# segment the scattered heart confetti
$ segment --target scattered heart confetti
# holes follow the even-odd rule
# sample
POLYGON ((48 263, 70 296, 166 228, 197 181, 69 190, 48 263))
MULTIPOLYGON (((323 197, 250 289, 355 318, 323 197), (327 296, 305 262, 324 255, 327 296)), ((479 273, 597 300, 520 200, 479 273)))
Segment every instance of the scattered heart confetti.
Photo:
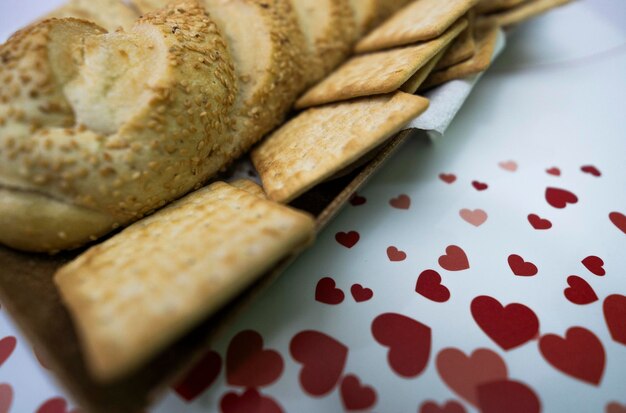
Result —
POLYGON ((13 391, 11 386, 6 383, 2 383, 4 384, 0 384, 0 413, 9 413, 13 400, 13 391))
POLYGON ((603 309, 605 320, 612 338, 617 342, 626 345, 626 296, 618 294, 614 294, 607 297, 606 298, 603 304, 603 309))
POLYGON ((567 204, 576 204, 578 201, 578 197, 570 191, 563 189, 558 188, 548 187, 545 193, 545 197, 548 204, 555 208, 560 209, 566 208, 567 204))
POLYGON ((343 302, 345 297, 344 292, 340 289, 336 287, 335 280, 329 277, 326 277, 319 280, 316 287, 315 296, 315 300, 322 303, 330 305, 335 305, 339 304, 343 302))
POLYGON ((609 218, 614 225, 625 234, 626 234, 626 215, 623 214, 619 212, 612 212, 609 214, 609 218))
POLYGON ((390 261, 394 262, 398 262, 403 261, 407 258, 406 252, 399 250, 395 246, 391 246, 387 248, 387 255, 390 261))
POLYGON ((591 255, 585 258, 581 261, 584 266, 592 273, 598 276, 602 276, 606 275, 606 271, 603 267, 605 262, 599 257, 591 255))
POLYGON ((488 189, 488 184, 477 181, 473 181, 472 184, 473 187, 478 191, 483 191, 488 189))
POLYGON ((474 299, 471 304, 471 312, 474 319, 480 328, 497 344, 504 350, 509 350, 522 345, 535 338, 539 332, 539 320, 533 311, 526 306, 518 303, 514 303, 504 306, 497 300, 488 296, 479 296, 474 299))
POLYGON ((359 302, 364 302, 370 300, 373 296, 373 291, 369 288, 365 288, 360 284, 354 284, 351 288, 351 293, 355 301, 361 303, 359 302))
POLYGON ((386 313, 378 316, 372 323, 371 329, 374 337, 379 344, 389 348, 387 359, 392 370, 397 374, 406 378, 416 377, 423 372, 427 365, 430 354, 431 346, 431 328, 413 319, 400 314, 392 313, 386 313))
POLYGON ((343 246, 349 249, 355 246, 360 240, 360 236, 358 232, 354 231, 348 232, 338 232, 335 236, 336 241, 343 246))
POLYGON ((454 183, 457 179, 457 177, 453 174, 447 174, 443 173, 439 175, 439 179, 448 184, 450 184, 454 183))
POLYGON ((520 255, 513 254, 508 257, 508 263, 511 269, 516 276, 522 276, 526 277, 535 276, 538 272, 538 268, 532 262, 528 262, 524 260, 520 255))
POLYGON ((355 193, 350 199, 350 201, 349 201, 352 206, 358 206, 366 204, 367 200, 366 198, 355 193))
POLYGON ((0 365, 1 367, 12 354, 16 346, 17 342, 16 338, 13 336, 8 336, 0 339, 0 365))
POLYGON ((552 222, 547 219, 542 218, 535 214, 529 214, 528 216, 528 220, 534 229, 539 230, 546 230, 551 228, 552 226, 552 222))
POLYGON ((601 173, 595 166, 591 165, 581 166, 581 171, 587 174, 589 174, 595 177, 599 177, 602 175, 601 173))
POLYGON ((189 402, 194 400, 208 389, 216 380, 221 370, 222 362, 220 355, 214 351, 209 351, 200 361, 196 363, 178 383, 173 386, 174 391, 184 400, 189 402))
POLYGON ((556 176, 560 176, 561 174, 561 170, 557 167, 553 167, 548 169, 547 168, 546 172, 551 175, 556 176))
POLYGON ((583 305, 589 304, 599 300, 592 287, 583 279, 578 276, 573 275, 568 277, 567 282, 569 287, 564 290, 564 294, 567 299, 574 304, 583 305))
POLYGON ((234 392, 230 392, 224 395, 221 400, 220 403, 221 412, 226 413, 282 413, 283 410, 279 404, 270 397, 261 395, 256 389, 247 389, 240 395, 234 392))
POLYGON ((461 247, 455 245, 451 245, 446 248, 446 254, 439 257, 438 264, 444 269, 448 271, 461 271, 466 270, 470 268, 470 264, 467 255, 461 247))
POLYGON ((591 384, 598 385, 601 381, 605 366, 605 351, 601 342, 593 332, 581 327, 573 327, 567 330, 565 338, 551 333, 540 338, 539 347, 542 355, 550 364, 558 370, 566 374, 591 384))
POLYGON ((80 409, 68 410, 67 402, 64 398, 60 397, 56 397, 47 400, 37 409, 36 413, 80 413, 80 409))
POLYGON ((364 385, 362 385, 359 379, 354 375, 347 375, 343 380, 340 387, 341 396, 345 409, 349 411, 358 410, 364 410, 372 408, 376 403, 377 397, 376 392, 373 387, 364 385))
POLYGON ((409 209, 411 204, 411 200, 409 196, 404 194, 390 200, 389 202, 391 206, 397 209, 407 210, 409 209))
POLYGON ((477 389, 479 404, 481 413, 539 413, 541 410, 541 403, 535 392, 525 384, 518 381, 510 380, 502 380, 479 385, 477 389))
POLYGON ((511 172, 516 172, 518 169, 518 164, 514 161, 507 161, 505 162, 501 162, 498 164, 501 169, 511 172))
POLYGON ((440 274, 433 270, 424 270, 419 276, 416 284, 415 291, 419 294, 430 300, 441 303, 448 301, 450 298, 450 292, 448 288, 441 284, 442 280, 440 274))
POLYGON ((449 400, 444 404, 440 406, 434 401, 427 401, 422 404, 420 408, 419 413, 467 413, 467 412, 463 405, 458 402, 454 400, 449 400))
POLYGON ((621 405, 620 403, 616 402, 611 402, 606 406, 605 413, 626 413, 626 405, 621 405))
POLYGON ((484 210, 480 209, 471 210, 469 209, 461 209, 459 213, 462 219, 474 226, 478 227, 485 223, 488 218, 488 214, 484 210))
POLYGON ((233 386, 239 386, 247 388, 255 388, 269 385, 279 379, 284 369, 284 364, 281 356, 276 350, 263 350, 263 338, 258 332, 251 330, 246 330, 237 334, 231 341, 228 347, 226 361, 227 382, 233 386))

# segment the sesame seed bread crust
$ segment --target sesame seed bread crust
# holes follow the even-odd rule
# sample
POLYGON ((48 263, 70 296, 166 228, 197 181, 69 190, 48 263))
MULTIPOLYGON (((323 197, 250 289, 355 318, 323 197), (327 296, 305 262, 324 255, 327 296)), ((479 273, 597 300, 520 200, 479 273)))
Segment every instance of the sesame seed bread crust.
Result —
POLYGON ((110 31, 114 31, 120 27, 127 29, 131 27, 139 16, 133 9, 121 0, 70 0, 47 15, 46 18, 64 18, 73 17, 93 22, 110 31))
POLYGON ((76 325, 91 372, 100 381, 112 380, 138 367, 197 323, 215 311, 283 259, 310 244, 315 234, 314 221, 309 215, 281 205, 218 181, 178 201, 147 218, 132 225, 117 235, 88 251, 55 273, 55 281, 76 325))

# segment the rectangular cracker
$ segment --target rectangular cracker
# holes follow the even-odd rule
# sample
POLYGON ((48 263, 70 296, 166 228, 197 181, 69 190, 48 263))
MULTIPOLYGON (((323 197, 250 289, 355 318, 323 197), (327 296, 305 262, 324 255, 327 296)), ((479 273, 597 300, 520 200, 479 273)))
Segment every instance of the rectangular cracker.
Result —
POLYGON ((528 0, 480 0, 476 6, 475 9, 477 13, 482 14, 490 13, 509 9, 519 5, 527 1, 528 0))
POLYGON ((296 108, 300 109, 365 96, 369 96, 390 93, 397 90, 423 66, 427 63, 451 42, 467 26, 467 21, 463 18, 441 36, 433 40, 416 45, 369 54, 355 56, 317 85, 305 93, 296 103, 296 108))
POLYGON ((258 196, 267 200, 267 196, 264 191, 262 187, 253 181, 251 180, 241 178, 228 183, 232 186, 244 190, 249 193, 258 196))
POLYGON ((355 162, 399 131, 404 125, 427 109, 429 100, 421 97, 400 92, 390 94, 364 98, 310 109, 301 113, 275 132, 252 152, 252 160, 261 177, 266 192, 270 198, 278 202, 287 203, 355 162))
POLYGON ((425 90, 454 79, 462 78, 479 73, 487 69, 491 62, 495 48, 499 30, 497 25, 484 26, 480 25, 476 30, 477 51, 472 58, 456 65, 440 71, 433 72, 423 84, 420 90, 425 90))
POLYGON ((92 248, 58 271, 54 276, 62 297, 75 323, 87 362, 94 377, 102 382, 120 377, 138 367, 220 307, 280 261, 312 241, 314 234, 314 220, 306 214, 261 198, 222 182, 217 182, 184 198, 151 216, 136 223, 103 243, 92 248))
POLYGON ((402 9, 360 41, 355 48, 358 53, 371 52, 401 46, 433 39, 441 35, 455 22, 465 14, 476 4, 477 0, 417 0, 402 9))
POLYGON ((415 94, 424 82, 433 71, 438 63, 445 54, 448 48, 441 51, 432 59, 426 65, 421 68, 408 80, 401 86, 399 90, 411 94, 415 94))
POLYGON ((467 15, 468 26, 461 32, 457 38, 453 41, 446 54, 437 65, 436 70, 440 70, 454 65, 469 59, 473 56, 476 51, 476 46, 474 37, 475 27, 475 14, 472 9, 467 15))
POLYGON ((504 11, 504 12, 486 15, 480 18, 480 24, 496 24, 505 27, 514 25, 525 21, 550 10, 550 9, 565 5, 573 0, 531 0, 515 8, 504 11))

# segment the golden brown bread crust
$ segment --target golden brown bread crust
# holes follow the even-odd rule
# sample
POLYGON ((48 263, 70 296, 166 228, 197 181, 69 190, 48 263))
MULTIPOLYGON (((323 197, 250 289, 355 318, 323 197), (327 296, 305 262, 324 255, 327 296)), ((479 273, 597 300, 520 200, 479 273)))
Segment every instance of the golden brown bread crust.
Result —
POLYGON ((70 0, 47 15, 46 18, 66 18, 71 17, 78 18, 93 22, 110 31, 114 31, 120 27, 127 29, 131 27, 139 16, 136 11, 121 0, 70 0))

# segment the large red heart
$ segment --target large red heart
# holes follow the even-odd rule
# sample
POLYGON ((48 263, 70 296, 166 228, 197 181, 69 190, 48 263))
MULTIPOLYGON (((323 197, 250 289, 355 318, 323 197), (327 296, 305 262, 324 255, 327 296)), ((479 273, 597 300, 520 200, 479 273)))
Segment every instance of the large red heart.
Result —
POLYGON ((12 387, 8 384, 4 383, 0 385, 0 413, 9 413, 12 404, 13 398, 13 392, 12 387))
POLYGON ((535 214, 529 214, 528 216, 528 220, 531 225, 532 225, 534 229, 539 230, 546 230, 551 228, 552 226, 552 222, 547 219, 542 218, 535 214))
POLYGON ((37 409, 36 413, 81 413, 80 409, 67 410, 67 404, 66 400, 60 397, 56 397, 47 400, 37 409))
POLYGON ((337 384, 343 372, 345 366, 348 353, 348 348, 337 340, 321 332, 309 330, 301 332, 292 338, 290 345, 290 351, 292 356, 295 360, 303 365, 299 378, 302 387, 305 391, 314 396, 321 396, 326 394, 333 390, 337 384))
POLYGON ((418 413, 466 413, 466 410, 463 405, 458 402, 454 400, 448 400, 444 405, 440 406, 432 401, 427 401, 423 403, 418 413))
POLYGON ((425 270, 419 276, 416 284, 415 291, 426 298, 433 301, 441 303, 448 301, 450 297, 450 292, 447 287, 441 284, 441 278, 440 274, 433 270, 425 270))
POLYGON ((430 353, 431 345, 431 328, 415 320, 400 314, 390 313, 386 313, 378 316, 372 323, 372 333, 377 342, 384 346, 389 348, 387 359, 392 370, 402 377, 414 377, 423 372, 427 365, 430 353))
POLYGON ((373 291, 369 288, 364 288, 362 285, 358 284, 354 284, 351 288, 351 293, 353 297, 356 302, 364 302, 370 300, 373 296, 373 291))
POLYGON ((626 296, 618 294, 614 294, 607 297, 604 302, 603 305, 604 316, 611 336, 616 342, 626 345, 626 296))
POLYGON ((460 271, 465 270, 470 268, 469 260, 466 254, 462 248, 455 245, 451 245, 446 248, 446 254, 439 257, 438 264, 444 269, 448 271, 460 271))
POLYGON ((558 188, 548 187, 545 193, 545 197, 548 203, 553 207, 559 209, 563 209, 569 204, 576 204, 578 201, 578 197, 570 191, 558 188))
POLYGON ((588 256, 581 261, 584 266, 592 273, 598 276, 603 276, 607 274, 604 268, 603 269, 604 261, 600 257, 594 256, 588 256))
POLYGON ((283 360, 280 354, 273 350, 263 350, 263 338, 257 331, 247 330, 239 333, 232 339, 228 347, 226 361, 226 366, 227 380, 230 385, 254 388, 269 385, 278 379, 283 371, 284 365, 283 360))
POLYGON ((518 255, 513 254, 508 257, 508 263, 511 269, 516 276, 533 276, 537 274, 538 270, 536 266, 531 262, 526 262, 522 257, 518 255))
POLYGON ((502 380, 493 382, 482 384, 477 387, 478 399, 481 413, 539 413, 541 410, 541 404, 539 399, 533 390, 526 385, 520 382, 512 380, 502 380))
POLYGON ((481 384, 506 379, 508 374, 506 365, 503 359, 496 353, 488 349, 477 349, 468 357, 461 350, 454 348, 448 348, 439 352, 436 360, 437 370, 444 383, 457 394, 464 399, 475 406, 478 406, 478 398, 477 387, 481 384))
POLYGON ((567 278, 567 282, 569 287, 564 290, 565 297, 572 303, 580 305, 584 305, 592 303, 598 300, 598 297, 593 289, 585 280, 578 276, 572 275, 567 278))
POLYGON ((444 182, 448 184, 451 184, 455 182, 457 178, 454 174, 450 174, 442 173, 439 176, 439 178, 444 182))
POLYGON ((345 296, 343 290, 336 288, 336 284, 334 280, 330 277, 326 277, 319 280, 316 287, 315 297, 316 301, 326 304, 333 305, 339 304, 344 301, 345 296))
POLYGON ((405 210, 409 209, 411 204, 411 200, 409 196, 404 194, 402 194, 395 198, 391 199, 389 203, 393 207, 397 209, 401 209, 405 210))
POLYGON ((16 346, 17 342, 16 338, 13 336, 7 336, 0 340, 0 367, 10 357, 14 350, 16 346))
POLYGON ((478 191, 484 191, 484 190, 488 189, 488 184, 477 181, 472 181, 472 186, 478 191))
POLYGON ((283 411, 279 404, 271 398, 262 395, 255 389, 248 389, 240 395, 234 392, 227 393, 222 398, 220 402, 221 411, 224 413, 282 413, 283 411))
POLYGON ((222 362, 221 357, 214 351, 209 351, 200 361, 196 363, 178 383, 172 386, 176 393, 186 401, 192 401, 209 388, 217 378, 221 370, 222 362))
POLYGON ((359 233, 355 231, 348 232, 338 232, 335 236, 336 241, 343 246, 350 249, 356 245, 360 239, 359 233))
POLYGON ((598 168, 592 165, 586 165, 581 167, 581 171, 585 173, 593 175, 595 177, 599 177, 602 175, 598 168))
POLYGON ((484 210, 480 209, 471 210, 469 209, 461 209, 459 213, 462 219, 476 227, 480 226, 486 222, 488 218, 488 214, 484 210))
POLYGON ((626 234, 626 215, 623 214, 619 212, 612 212, 609 214, 609 218, 614 225, 620 230, 624 233, 626 234))
POLYGON ((387 255, 390 261, 394 262, 398 262, 403 261, 405 260, 407 256, 405 252, 400 250, 394 246, 391 246, 387 248, 387 255))
POLYGON ((605 351, 601 342, 591 331, 581 327, 573 327, 567 330, 565 339, 551 333, 540 338, 539 347, 542 355, 552 366, 566 374, 592 384, 599 385, 602 378, 605 366, 605 351))
POLYGON ((343 380, 340 387, 342 400, 346 410, 364 410, 369 409, 375 405, 377 398, 376 392, 373 387, 364 385, 362 385, 359 379, 354 375, 347 375, 343 380))
POLYGON ((485 333, 504 350, 509 350, 522 345, 536 337, 539 332, 539 321, 536 315, 530 308, 518 303, 513 303, 503 307, 499 301, 489 296, 479 296, 474 299, 471 304, 471 313, 476 322, 485 333))

